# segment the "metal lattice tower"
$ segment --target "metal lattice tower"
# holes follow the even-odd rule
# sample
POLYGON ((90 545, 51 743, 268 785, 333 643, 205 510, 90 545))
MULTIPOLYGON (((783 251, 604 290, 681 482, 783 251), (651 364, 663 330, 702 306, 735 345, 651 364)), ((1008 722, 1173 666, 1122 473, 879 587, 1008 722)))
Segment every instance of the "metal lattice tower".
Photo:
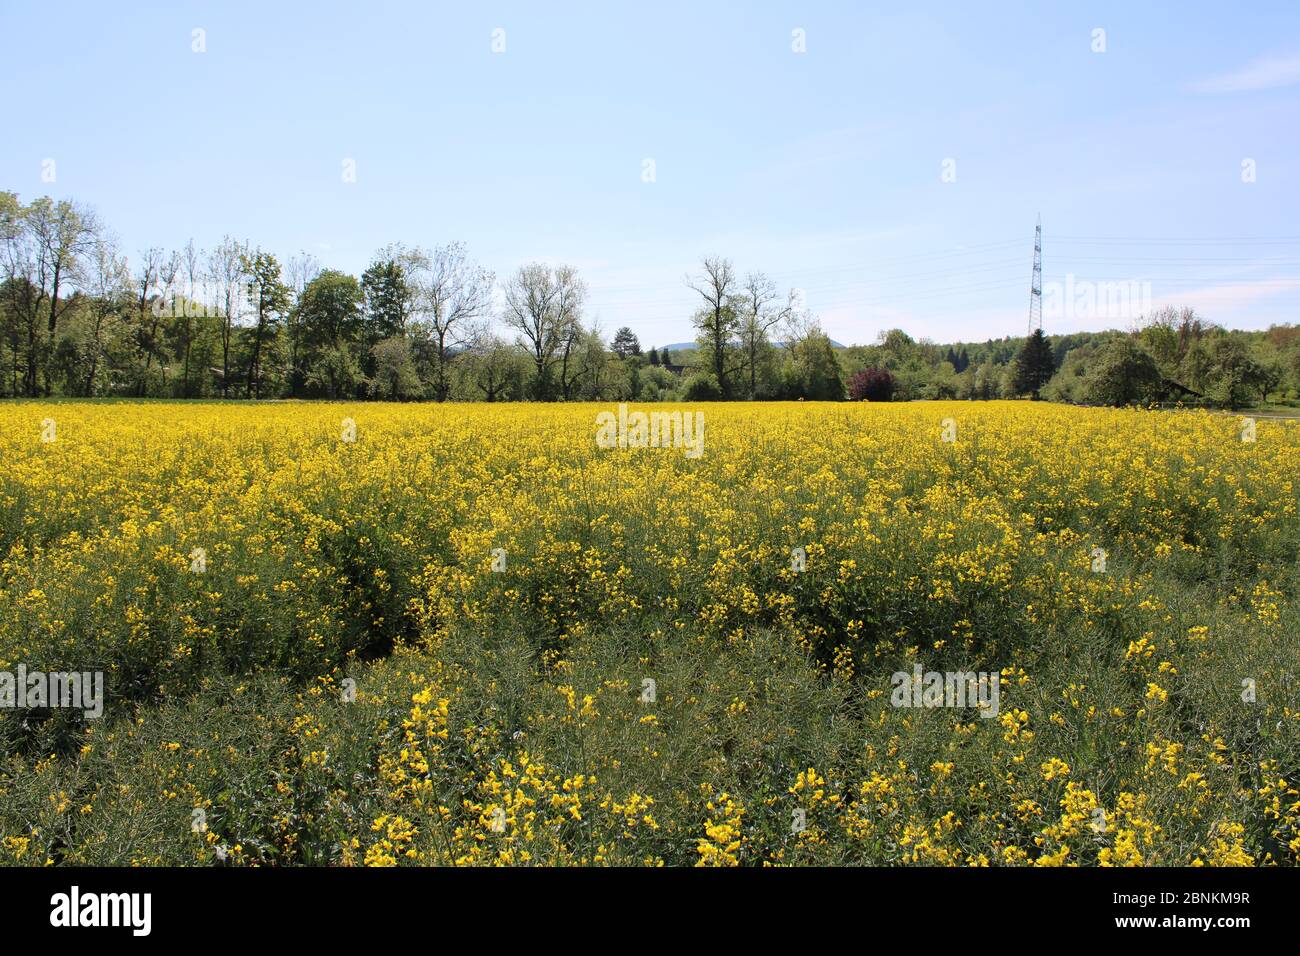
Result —
POLYGON ((1036 225, 1034 247, 1033 268, 1031 282, 1029 314, 1029 335, 1032 336, 1034 331, 1042 328, 1042 292, 1041 215, 1039 215, 1036 225))

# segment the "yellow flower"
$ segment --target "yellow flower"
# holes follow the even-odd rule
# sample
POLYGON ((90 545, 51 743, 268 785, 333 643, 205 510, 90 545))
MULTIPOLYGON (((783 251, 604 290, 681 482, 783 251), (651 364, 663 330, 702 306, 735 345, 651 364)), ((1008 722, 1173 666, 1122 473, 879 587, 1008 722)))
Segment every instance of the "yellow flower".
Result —
POLYGON ((1044 780, 1050 781, 1058 777, 1068 776, 1072 769, 1063 761, 1057 758, 1052 758, 1042 764, 1041 771, 1044 780))

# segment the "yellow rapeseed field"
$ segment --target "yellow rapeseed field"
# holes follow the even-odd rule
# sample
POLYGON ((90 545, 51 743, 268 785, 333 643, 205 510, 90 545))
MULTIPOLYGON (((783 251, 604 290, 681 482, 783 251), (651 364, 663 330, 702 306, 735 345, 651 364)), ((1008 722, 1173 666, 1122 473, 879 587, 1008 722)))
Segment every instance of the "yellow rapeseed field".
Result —
POLYGON ((0 419, 0 670, 103 672, 104 716, 64 709, 0 711, 0 861, 16 864, 589 864, 1294 865, 1300 858, 1299 424, 1197 412, 1084 409, 1033 403, 739 404, 641 408, 705 414, 701 455, 680 447, 600 447, 598 417, 615 406, 78 403, 9 404, 0 419), (898 676, 958 672, 993 678, 993 707, 920 699, 900 707, 898 676))

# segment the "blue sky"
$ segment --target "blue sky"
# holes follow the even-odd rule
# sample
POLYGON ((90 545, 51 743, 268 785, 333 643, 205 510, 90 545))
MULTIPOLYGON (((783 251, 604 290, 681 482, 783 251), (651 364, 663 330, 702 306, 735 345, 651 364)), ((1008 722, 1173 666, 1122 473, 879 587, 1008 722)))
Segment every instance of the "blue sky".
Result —
POLYGON ((1042 213, 1048 290, 1072 290, 1046 318, 1047 331, 1127 326, 1137 305, 1187 304, 1221 324, 1250 329, 1300 318, 1300 3, 1221 3, 580 3, 58 3, 6 0, 0 10, 10 122, 0 150, 0 188, 91 203, 132 253, 148 245, 212 244, 229 232, 285 257, 306 250, 327 266, 360 273, 376 248, 393 240, 428 246, 457 239, 500 277, 533 259, 575 264, 590 286, 588 315, 607 332, 629 324, 647 345, 690 339, 694 297, 682 280, 704 254, 722 255, 798 289, 837 341, 865 343, 890 326, 939 341, 1024 333, 1035 217, 1042 213), (1133 282, 1118 319, 1091 313, 1076 291, 1102 282, 1133 282), (55 159, 55 182, 41 181, 45 159, 55 159), (355 161, 356 182, 342 181, 346 159, 355 161), (193 52, 193 30, 202 29, 206 52, 193 52), (493 52, 494 30, 504 30, 505 52, 493 52))

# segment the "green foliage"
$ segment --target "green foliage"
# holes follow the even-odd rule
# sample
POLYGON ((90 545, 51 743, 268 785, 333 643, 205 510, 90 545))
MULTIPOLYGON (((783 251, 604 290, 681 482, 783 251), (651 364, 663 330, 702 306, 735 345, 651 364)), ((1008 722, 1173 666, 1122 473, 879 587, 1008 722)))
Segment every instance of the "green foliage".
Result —
POLYGON ((1243 342, 1225 335, 1217 335, 1210 340, 1207 366, 1204 373, 1207 397, 1217 404, 1232 409, 1236 409, 1264 396, 1272 379, 1266 370, 1249 352, 1243 342))
POLYGON ((722 391, 715 376, 707 372, 700 372, 691 376, 686 381, 683 392, 683 401, 716 401, 722 399, 722 391))
POLYGON ((422 396, 423 386, 413 360, 410 340, 402 336, 393 336, 381 340, 372 347, 374 369, 372 384, 376 396, 389 401, 407 400, 422 396))
POLYGON ((1068 353, 1060 368, 1041 392, 1041 397, 1049 401, 1079 404, 1086 402, 1084 392, 1088 368, 1096 349, 1090 345, 1074 349, 1068 353))
POLYGON ((1055 359, 1051 348, 1041 328, 1036 328, 1017 355, 1014 387, 1017 394, 1030 394, 1037 400, 1040 391, 1050 380, 1055 370, 1055 359))
POLYGON ((1083 399, 1088 403, 1118 406, 1147 403, 1158 398, 1161 392, 1161 379, 1154 360, 1131 339, 1126 337, 1112 340, 1100 348, 1087 373, 1081 389, 1083 399))
POLYGON ((639 394, 640 400, 650 402, 678 400, 680 383, 676 376, 662 368, 652 364, 637 371, 640 389, 639 394))
POLYGON ((809 400, 840 401, 846 396, 838 359, 829 338, 821 331, 814 331, 795 346, 787 377, 788 397, 801 397, 809 400))
POLYGON ((376 261, 362 274, 361 285, 364 301, 367 326, 367 338, 376 341, 405 333, 407 322, 413 308, 415 289, 408 279, 405 267, 396 256, 390 255, 376 261))
POLYGON ((506 312, 495 315, 515 341, 496 337, 489 323, 492 277, 471 262, 458 242, 430 253, 393 244, 380 249, 359 278, 328 268, 310 278, 292 270, 294 290, 288 289, 275 256, 228 238, 211 251, 150 249, 128 262, 89 208, 45 196, 24 204, 14 192, 0 193, 0 397, 365 398, 582 401, 659 400, 713 392, 691 378, 709 372, 723 400, 840 399, 853 375, 871 366, 888 370, 895 381, 895 400, 986 400, 1031 394, 1057 401, 1175 401, 1229 408, 1300 401, 1300 326, 1282 325, 1260 332, 1222 330, 1189 308, 1160 308, 1144 319, 1132 343, 1156 368, 1123 350, 1138 379, 1122 385, 1123 366, 1093 370, 1093 362, 1117 358, 1100 347, 1127 334, 1114 330, 939 344, 890 328, 871 344, 834 348, 811 315, 788 302, 762 273, 738 274, 726 258, 708 258, 688 284, 702 297, 693 317, 699 348, 649 350, 643 360, 636 332, 621 325, 608 343, 580 319, 585 287, 574 270, 533 264, 524 268, 523 327, 506 312), (672 380, 642 375, 641 365, 674 369, 672 380), (1096 382, 1094 398, 1084 394, 1087 381, 1096 382))
POLYGON ((334 270, 325 270, 307 284, 297 302, 298 317, 302 327, 309 381, 329 399, 354 395, 362 375, 356 351, 361 331, 363 295, 360 286, 354 277, 334 270))
MULTIPOLYGON (((611 346, 614 353, 624 358, 641 355, 641 348, 638 338, 630 328, 624 326, 617 330, 611 346)), ((658 359, 652 359, 653 365, 658 359)))

